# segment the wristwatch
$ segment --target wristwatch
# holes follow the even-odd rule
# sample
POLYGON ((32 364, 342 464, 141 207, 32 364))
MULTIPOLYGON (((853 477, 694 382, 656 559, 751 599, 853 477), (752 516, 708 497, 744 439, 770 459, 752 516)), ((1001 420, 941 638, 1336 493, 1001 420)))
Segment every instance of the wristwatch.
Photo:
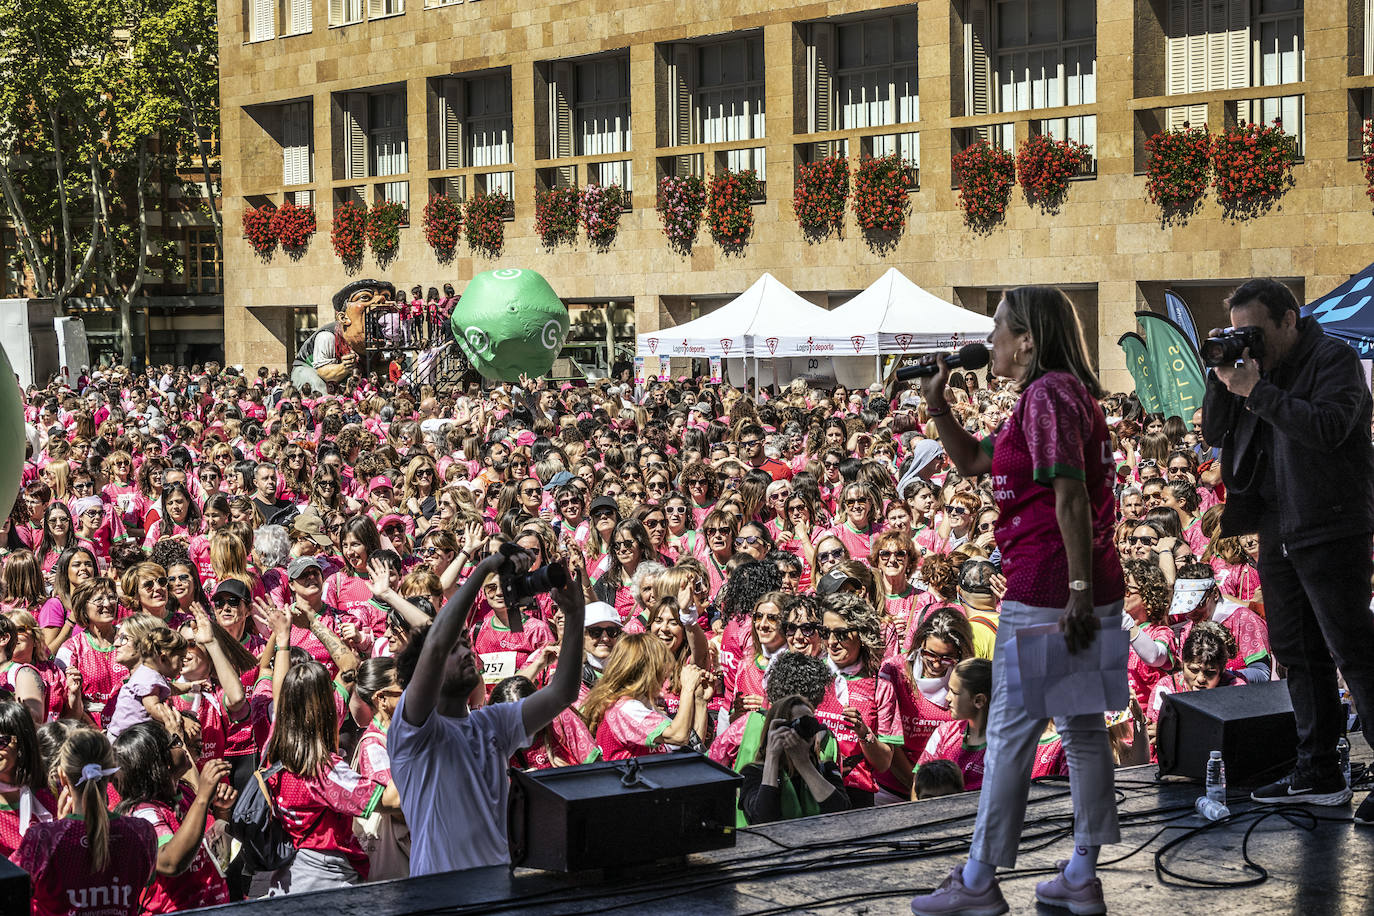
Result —
POLYGON ((1083 592, 1090 591, 1092 587, 1091 582, 1079 579, 1081 580, 1071 580, 1068 584, 1070 590, 1078 592, 1083 592))

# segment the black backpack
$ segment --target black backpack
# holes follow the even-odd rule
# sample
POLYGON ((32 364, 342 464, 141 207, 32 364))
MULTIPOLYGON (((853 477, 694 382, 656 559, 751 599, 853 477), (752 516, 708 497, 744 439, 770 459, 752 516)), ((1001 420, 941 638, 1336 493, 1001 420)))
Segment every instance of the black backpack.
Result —
POLYGON ((286 832, 278 809, 266 782, 283 770, 279 763, 267 769, 257 769, 236 800, 227 830, 228 834, 241 842, 246 872, 274 871, 291 864, 296 856, 296 848, 286 832))

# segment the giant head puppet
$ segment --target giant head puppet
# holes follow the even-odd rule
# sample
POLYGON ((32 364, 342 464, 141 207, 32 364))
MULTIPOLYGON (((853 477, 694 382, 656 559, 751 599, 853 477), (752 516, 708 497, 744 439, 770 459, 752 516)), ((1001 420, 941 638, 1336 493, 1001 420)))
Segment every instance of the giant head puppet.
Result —
POLYGON ((25 446, 24 413, 19 385, 5 351, 0 347, 0 505, 11 506, 17 496, 25 457, 25 446))
POLYGON ((454 337, 474 368, 485 378, 508 382, 518 381, 522 375, 535 378, 548 374, 568 334, 569 320, 567 309, 546 280, 536 272, 520 269, 499 269, 478 274, 469 282, 452 317, 454 337))
POLYGON ((335 294, 332 300, 338 334, 353 352, 362 352, 365 347, 365 326, 369 312, 378 311, 384 313, 377 317, 379 330, 389 339, 394 336, 386 325, 397 323, 393 305, 394 287, 390 282, 370 279, 360 279, 348 283, 335 294))

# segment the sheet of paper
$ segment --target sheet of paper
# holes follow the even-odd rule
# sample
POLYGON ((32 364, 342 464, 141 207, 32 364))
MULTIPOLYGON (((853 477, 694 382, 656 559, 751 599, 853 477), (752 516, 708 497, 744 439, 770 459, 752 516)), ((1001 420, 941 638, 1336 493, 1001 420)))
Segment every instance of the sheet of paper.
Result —
POLYGON ((1064 636, 1056 623, 1020 628, 1008 647, 1015 646, 1013 658, 1016 670, 1015 677, 1008 669, 1008 685, 1014 679, 1018 682, 1021 704, 1032 717, 1055 717, 1095 713, 1124 708, 1129 703, 1129 690, 1126 674, 1129 640, 1126 631, 1109 627, 1103 629, 1091 647, 1077 654, 1070 653, 1064 636))

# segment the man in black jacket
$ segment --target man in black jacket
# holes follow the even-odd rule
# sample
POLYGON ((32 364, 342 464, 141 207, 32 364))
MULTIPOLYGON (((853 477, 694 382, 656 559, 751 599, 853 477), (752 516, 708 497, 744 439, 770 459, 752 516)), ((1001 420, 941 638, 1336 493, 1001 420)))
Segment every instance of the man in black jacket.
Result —
MULTIPOLYGON (((1258 802, 1345 805, 1352 794, 1340 770, 1336 748, 1344 723, 1337 683, 1338 666, 1350 690, 1369 739, 1374 716, 1374 616, 1371 612, 1371 535, 1374 531, 1374 449, 1370 439, 1373 403, 1354 349, 1326 335, 1314 319, 1300 317, 1298 302, 1286 286, 1269 278, 1245 282, 1228 299, 1232 326, 1259 329, 1263 336, 1262 352, 1212 370, 1204 404, 1203 431, 1207 442, 1221 446, 1222 477, 1228 491, 1221 536, 1260 533, 1259 570, 1271 643, 1276 659, 1285 666, 1299 734, 1296 769, 1282 780, 1256 790, 1251 797, 1258 802)), ((1358 808, 1356 822, 1374 823, 1373 795, 1358 808)))

